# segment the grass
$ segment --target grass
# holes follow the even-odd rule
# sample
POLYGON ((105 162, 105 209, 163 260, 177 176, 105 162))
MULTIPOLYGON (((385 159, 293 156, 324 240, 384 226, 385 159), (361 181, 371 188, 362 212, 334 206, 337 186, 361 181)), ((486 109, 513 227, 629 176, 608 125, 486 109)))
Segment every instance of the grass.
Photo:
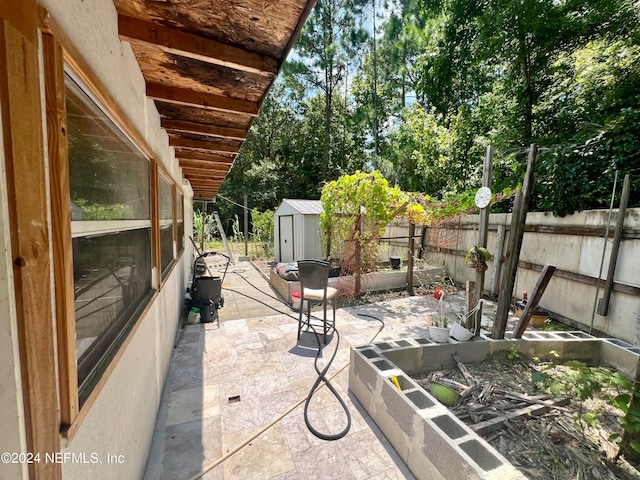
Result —
MULTIPOLYGON (((248 247, 248 254, 252 259, 261 260, 273 260, 273 245, 266 253, 262 245, 255 241, 249 240, 247 245, 248 247)), ((244 241, 234 241, 229 239, 228 241, 229 247, 232 253, 240 255, 245 255, 245 245, 244 241)), ((226 254, 226 248, 223 241, 220 238, 207 243, 206 250, 213 251, 219 251, 226 254)), ((200 249, 199 241, 196 243, 200 249)))

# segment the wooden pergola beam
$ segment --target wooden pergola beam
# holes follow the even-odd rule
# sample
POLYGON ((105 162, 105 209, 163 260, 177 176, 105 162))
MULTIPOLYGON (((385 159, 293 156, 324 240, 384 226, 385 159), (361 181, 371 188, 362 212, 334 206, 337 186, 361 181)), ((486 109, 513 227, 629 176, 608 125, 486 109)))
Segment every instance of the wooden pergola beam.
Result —
POLYGON ((192 187, 195 191, 200 190, 204 190, 209 189, 207 190, 219 189, 222 184, 222 180, 218 183, 192 183, 192 187))
POLYGON ((217 180, 223 180, 227 176, 227 172, 212 171, 202 170, 195 170, 185 173, 183 169, 184 175, 190 178, 194 177, 201 178, 205 178, 217 180))
POLYGON ((166 118, 161 120, 161 126, 170 132, 192 133, 224 138, 238 140, 246 140, 246 131, 242 129, 203 124, 181 120, 167 119, 166 118))
POLYGON ((172 135, 169 135, 169 146, 178 147, 189 149, 207 150, 212 152, 231 153, 239 153, 240 145, 228 145, 220 142, 212 141, 206 141, 190 139, 172 135))
POLYGON ((230 165, 213 164, 210 162, 202 162, 199 164, 195 164, 180 162, 183 173, 193 172, 192 173, 205 171, 220 172, 225 173, 229 171, 230 165))
POLYGON ((175 157, 180 160, 196 160, 219 163, 220 164, 227 164, 231 165, 235 161, 235 156, 230 156, 218 154, 203 153, 198 151, 186 150, 178 148, 175 148, 175 157))
POLYGON ((255 102, 231 98, 223 96, 180 88, 154 83, 147 83, 146 90, 147 96, 152 99, 185 106, 197 107, 214 110, 257 116, 259 108, 259 104, 255 102))
POLYGON ((197 178, 189 179, 191 178, 187 177, 190 181, 192 180, 196 182, 197 183, 217 183, 221 184, 224 180, 225 179, 214 179, 208 178, 210 179, 197 178))
POLYGON ((123 15, 118 15, 118 30, 121 40, 136 40, 157 46, 166 52, 189 58, 238 70, 262 75, 274 78, 278 72, 278 63, 276 59, 203 37, 179 31, 139 19, 123 15))

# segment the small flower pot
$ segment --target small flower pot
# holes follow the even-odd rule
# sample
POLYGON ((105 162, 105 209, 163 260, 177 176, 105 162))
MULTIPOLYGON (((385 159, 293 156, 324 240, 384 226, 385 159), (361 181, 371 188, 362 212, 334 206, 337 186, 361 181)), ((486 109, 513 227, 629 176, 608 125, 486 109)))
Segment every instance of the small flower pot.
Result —
POLYGON ((450 335, 450 327, 439 327, 431 325, 428 327, 431 340, 437 343, 447 343, 450 335))
POLYGON ((456 322, 451 329, 451 333, 450 336, 456 340, 462 342, 468 341, 473 337, 473 333, 468 330, 456 322))

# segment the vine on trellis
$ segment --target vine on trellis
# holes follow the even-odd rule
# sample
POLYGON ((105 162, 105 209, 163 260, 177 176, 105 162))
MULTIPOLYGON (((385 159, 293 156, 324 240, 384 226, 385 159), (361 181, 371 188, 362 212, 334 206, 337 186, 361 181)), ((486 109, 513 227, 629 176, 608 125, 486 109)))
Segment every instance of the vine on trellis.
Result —
MULTIPOLYGON (((398 187, 390 187, 386 179, 377 170, 370 173, 358 171, 351 175, 344 175, 337 180, 327 183, 322 191, 321 200, 323 211, 320 217, 323 247, 327 257, 341 260, 341 275, 355 275, 354 295, 358 295, 361 290, 360 279, 361 275, 374 270, 380 244, 380 240, 385 228, 396 216, 415 224, 430 225, 465 213, 469 213, 476 209, 474 202, 475 191, 465 192, 446 202, 439 202, 426 195, 401 191, 398 187)), ((494 197, 495 201, 500 201, 516 193, 509 188, 494 197)))

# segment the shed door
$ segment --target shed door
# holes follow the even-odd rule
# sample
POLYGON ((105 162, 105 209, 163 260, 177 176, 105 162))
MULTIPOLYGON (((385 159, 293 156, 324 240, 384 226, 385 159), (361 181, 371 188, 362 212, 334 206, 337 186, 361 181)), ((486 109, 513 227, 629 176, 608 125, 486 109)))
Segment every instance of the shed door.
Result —
POLYGON ((288 216, 280 216, 279 219, 280 224, 279 226, 280 234, 279 238, 280 256, 280 262, 294 262, 294 250, 293 227, 293 215, 288 216))

